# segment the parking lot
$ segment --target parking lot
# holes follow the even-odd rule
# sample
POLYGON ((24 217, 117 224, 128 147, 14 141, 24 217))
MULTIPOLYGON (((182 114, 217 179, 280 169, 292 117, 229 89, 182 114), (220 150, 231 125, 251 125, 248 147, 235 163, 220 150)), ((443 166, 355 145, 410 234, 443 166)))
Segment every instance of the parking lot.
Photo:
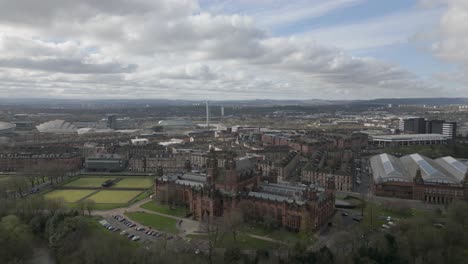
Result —
POLYGON ((369 167, 369 163, 367 158, 356 158, 354 161, 354 171, 355 169, 354 176, 354 183, 353 181, 354 189, 353 187, 354 192, 358 192, 365 195, 369 193, 370 191, 370 185, 371 183, 369 167))
POLYGON ((109 216, 105 218, 105 222, 101 222, 102 225, 111 232, 115 232, 117 234, 125 237, 132 241, 141 243, 164 242, 169 246, 181 251, 206 252, 208 247, 207 242, 205 241, 195 241, 184 238, 178 235, 169 234, 140 225, 120 215, 115 215, 113 216, 109 216))

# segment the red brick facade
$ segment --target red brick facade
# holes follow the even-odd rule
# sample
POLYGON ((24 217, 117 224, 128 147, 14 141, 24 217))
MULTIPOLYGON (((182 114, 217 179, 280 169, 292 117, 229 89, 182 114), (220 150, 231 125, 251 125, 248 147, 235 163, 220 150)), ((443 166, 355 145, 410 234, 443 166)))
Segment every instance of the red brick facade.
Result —
POLYGON ((277 220, 278 224, 292 230, 313 230, 328 222, 334 213, 335 209, 334 181, 330 181, 327 188, 319 190, 304 189, 301 199, 305 202, 298 202, 291 199, 277 200, 249 195, 253 192, 259 192, 260 176, 255 170, 237 170, 235 161, 231 159, 226 161, 223 171, 219 171, 216 160, 214 156, 207 161, 206 183, 197 183, 196 187, 188 183, 184 185, 183 180, 178 184, 167 180, 157 179, 155 185, 156 197, 162 197, 172 189, 178 202, 187 206, 194 219, 201 220, 215 216, 220 217, 235 208, 239 208, 240 203, 248 203, 257 217, 261 218, 268 215, 277 220))

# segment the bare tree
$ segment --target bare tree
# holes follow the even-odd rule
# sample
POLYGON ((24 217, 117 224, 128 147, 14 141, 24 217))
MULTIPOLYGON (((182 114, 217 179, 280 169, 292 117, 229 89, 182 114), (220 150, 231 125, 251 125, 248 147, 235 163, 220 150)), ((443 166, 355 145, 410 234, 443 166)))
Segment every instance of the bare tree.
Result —
POLYGON ((61 197, 57 198, 55 198, 47 199, 46 208, 49 212, 52 217, 56 212, 57 212, 65 208, 65 202, 63 198, 61 197))
POLYGON ((77 208, 82 215, 84 216, 85 214, 86 206, 84 201, 82 200, 81 200, 77 202, 77 208))
POLYGON ((254 204, 250 201, 244 200, 246 201, 241 201, 238 206, 239 209, 244 222, 250 222, 256 219, 253 218, 256 218, 256 214, 254 204))
POLYGON ((87 211, 88 211, 88 215, 91 216, 91 214, 95 207, 95 201, 91 199, 86 199, 84 202, 84 206, 87 211))
POLYGON ((211 264, 213 263, 213 257, 215 252, 215 248, 218 246, 219 241, 222 236, 222 233, 223 219, 213 217, 212 219, 208 214, 203 221, 201 223, 201 227, 202 231, 206 233, 208 238, 208 262, 211 264))
POLYGON ((241 210, 236 208, 224 214, 224 228, 225 228, 227 232, 231 233, 234 243, 238 244, 237 243, 237 235, 244 223, 242 211, 241 210))
MULTIPOLYGON (((11 186, 10 186, 12 190, 13 190, 22 198, 24 197, 24 193, 28 186, 28 183, 25 177, 20 175, 15 175, 17 176, 12 177, 12 179, 10 182, 11 186)), ((16 197, 16 194, 15 195, 16 197)))
POLYGON ((25 177, 28 181, 32 189, 33 188, 36 186, 36 185, 38 181, 39 175, 38 176, 36 169, 35 171, 35 167, 28 167, 24 169, 19 173, 19 174, 25 177))

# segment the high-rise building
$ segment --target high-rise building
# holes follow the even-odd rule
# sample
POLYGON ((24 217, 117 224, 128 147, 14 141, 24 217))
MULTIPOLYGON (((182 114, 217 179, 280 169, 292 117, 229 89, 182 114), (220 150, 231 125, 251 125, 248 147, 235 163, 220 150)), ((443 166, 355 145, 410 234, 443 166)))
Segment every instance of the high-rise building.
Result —
POLYGON ((448 137, 448 138, 452 139, 456 138, 457 132, 457 123, 455 122, 444 122, 443 125, 442 129, 442 133, 443 135, 448 137))
POLYGON ((206 101, 206 127, 209 128, 210 124, 210 114, 209 103, 210 102, 206 101))
POLYGON ((427 133, 434 134, 443 134, 443 124, 446 122, 443 120, 433 120, 425 122, 427 123, 426 128, 427 133))
POLYGON ((403 131, 406 133, 423 134, 427 133, 426 132, 426 123, 424 118, 411 118, 409 119, 405 119, 404 122, 404 127, 403 131))
POLYGON ((116 129, 117 125, 117 115, 113 114, 109 114, 108 116, 107 114, 107 124, 108 128, 115 129, 116 129))
POLYGON ((445 136, 449 139, 455 138, 457 134, 457 122, 447 122, 444 120, 426 120, 423 118, 410 118, 408 119, 400 119, 399 127, 401 131, 405 133, 416 134, 441 134, 445 136))

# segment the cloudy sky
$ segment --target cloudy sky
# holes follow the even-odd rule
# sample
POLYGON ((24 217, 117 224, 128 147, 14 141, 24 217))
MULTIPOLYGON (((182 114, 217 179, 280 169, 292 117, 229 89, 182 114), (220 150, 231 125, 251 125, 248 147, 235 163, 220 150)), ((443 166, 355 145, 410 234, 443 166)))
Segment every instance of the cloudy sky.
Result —
POLYGON ((390 97, 468 97, 468 0, 197 0, 0 0, 0 97, 75 98, 157 98, 180 99, 360 99, 390 97))

